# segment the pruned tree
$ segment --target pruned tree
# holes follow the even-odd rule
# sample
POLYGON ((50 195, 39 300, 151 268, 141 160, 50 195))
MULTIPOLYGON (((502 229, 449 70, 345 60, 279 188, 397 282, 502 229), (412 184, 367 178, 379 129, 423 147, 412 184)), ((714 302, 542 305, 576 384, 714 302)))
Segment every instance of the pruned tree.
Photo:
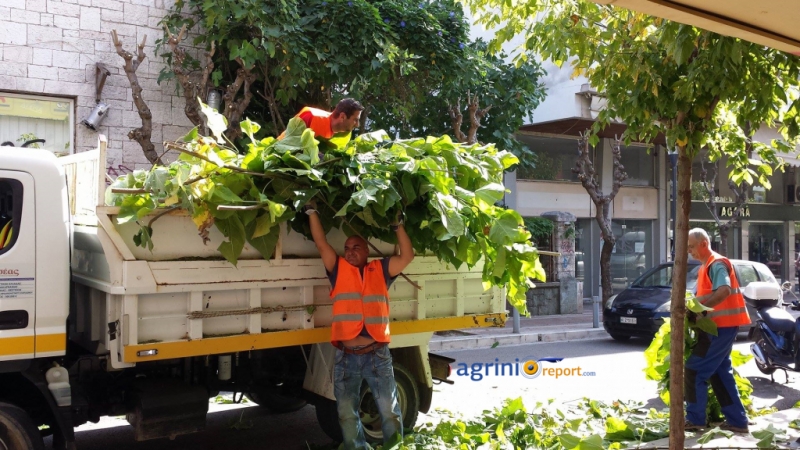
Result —
POLYGON ((194 125, 199 126, 203 124, 198 97, 203 100, 207 99, 209 79, 214 67, 213 57, 215 52, 215 42, 211 41, 208 49, 205 53, 201 72, 197 75, 188 70, 187 57, 186 51, 180 45, 184 38, 187 30, 186 25, 182 27, 177 35, 173 34, 165 24, 164 29, 167 37, 166 41, 172 53, 172 70, 180 85, 186 102, 184 110, 187 117, 194 125))
MULTIPOLYGON (((183 30, 197 37, 190 43, 207 49, 216 42, 208 85, 221 86, 226 104, 220 110, 228 119, 231 133, 238 129, 237 120, 243 115, 263 125, 259 136, 280 134, 292 116, 305 105, 330 110, 341 97, 355 97, 364 105, 359 132, 383 129, 394 137, 454 134, 451 107, 461 97, 463 135, 453 139, 463 142, 494 142, 498 148, 514 152, 525 166, 533 163, 532 153, 513 136, 528 114, 545 96, 540 82, 543 72, 536 59, 515 65, 501 55, 488 54, 485 42, 469 39, 470 25, 460 4, 452 0, 435 0, 421 3, 415 0, 296 2, 231 2, 227 0, 182 0, 176 2, 162 22, 170 30, 183 30)), ((205 77, 209 63, 188 50, 183 58, 172 47, 173 36, 166 32, 157 42, 156 49, 166 62, 159 81, 194 73, 205 77)), ((186 39, 182 38, 178 47, 185 46, 186 39)))
POLYGON ((612 145, 613 175, 611 192, 604 195, 592 161, 590 157, 590 139, 591 133, 588 129, 585 133, 581 133, 578 142, 579 155, 575 166, 572 170, 577 176, 595 206, 595 220, 600 229, 603 242, 600 259, 602 297, 603 307, 613 293, 611 271, 611 255, 616 242, 612 227, 612 208, 613 202, 623 183, 628 177, 624 167, 621 163, 621 140, 617 137, 612 145))
POLYGON ((137 111, 142 121, 142 126, 131 130, 128 134, 129 139, 136 141, 141 145, 145 156, 152 164, 163 164, 151 141, 152 131, 152 113, 146 103, 142 96, 142 88, 139 83, 136 71, 146 57, 144 52, 147 36, 145 35, 138 47, 138 51, 135 60, 133 54, 123 49, 122 44, 117 35, 116 29, 111 31, 112 39, 117 52, 125 61, 123 69, 131 85, 133 101, 137 109, 137 111))
POLYGON ((452 121, 453 131, 456 138, 459 142, 470 144, 474 144, 478 142, 477 132, 481 125, 481 120, 486 117, 487 113, 492 109, 492 104, 482 108, 479 105, 478 93, 473 95, 468 90, 466 95, 467 103, 467 112, 469 120, 469 127, 466 135, 462 132, 463 116, 461 109, 461 99, 458 98, 455 105, 448 104, 449 112, 452 121))
POLYGON ((710 163, 711 170, 710 177, 702 158, 701 159, 701 166, 700 181, 704 186, 706 196, 705 203, 714 220, 721 240, 720 244, 719 253, 726 256, 728 255, 728 233, 740 220, 744 211, 744 208, 748 201, 748 195, 749 184, 745 181, 738 185, 728 178, 728 185, 734 195, 734 206, 729 219, 723 221, 720 216, 716 201, 716 184, 718 179, 719 165, 719 159, 710 163))

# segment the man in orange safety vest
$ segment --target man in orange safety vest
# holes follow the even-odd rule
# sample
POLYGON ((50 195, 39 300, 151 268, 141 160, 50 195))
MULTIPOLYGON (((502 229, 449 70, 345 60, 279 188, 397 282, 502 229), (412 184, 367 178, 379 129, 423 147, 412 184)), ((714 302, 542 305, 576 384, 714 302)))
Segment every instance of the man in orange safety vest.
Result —
POLYGON ((381 419, 384 444, 388 443, 393 435, 403 433, 402 413, 399 406, 392 359, 388 346, 390 341, 388 288, 394 280, 410 263, 414 257, 412 243, 400 219, 390 227, 395 231, 400 254, 378 260, 368 261, 369 251, 367 241, 359 236, 352 236, 345 241, 344 256, 340 257, 327 241, 325 232, 313 202, 303 209, 308 215, 312 235, 333 288, 330 295, 333 302, 331 342, 336 348, 334 372, 334 389, 344 449, 351 450, 368 448, 359 414, 361 385, 366 380, 372 392, 381 419))
POLYGON ((685 430, 690 431, 697 431, 706 427, 706 411, 709 382, 720 404, 725 421, 719 428, 735 432, 748 433, 748 419, 737 389, 732 370, 731 351, 740 325, 750 324, 750 320, 733 266, 728 259, 711 250, 709 244, 709 237, 706 231, 700 228, 689 230, 688 241, 688 250, 692 257, 702 262, 698 274, 696 299, 704 305, 714 309, 704 314, 716 323, 718 334, 714 335, 698 330, 698 341, 685 365, 685 399, 687 404, 685 430))
MULTIPOLYGON (((306 126, 314 132, 316 138, 322 142, 329 141, 338 147, 344 147, 350 140, 352 131, 359 124, 361 113, 364 108, 359 102, 351 98, 346 98, 338 102, 333 112, 328 112, 321 109, 310 107, 304 107, 295 117, 299 118, 305 122, 306 126)), ((280 141, 285 135, 285 131, 278 138, 280 141)))

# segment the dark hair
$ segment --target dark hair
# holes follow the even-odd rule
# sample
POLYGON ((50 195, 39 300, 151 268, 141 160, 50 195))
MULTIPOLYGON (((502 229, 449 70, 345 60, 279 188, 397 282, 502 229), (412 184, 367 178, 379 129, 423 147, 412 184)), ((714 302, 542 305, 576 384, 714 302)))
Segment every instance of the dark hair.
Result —
POLYGON ((335 117, 342 113, 345 113, 346 117, 350 118, 352 115, 358 111, 363 111, 364 107, 356 100, 351 98, 345 98, 338 102, 332 114, 335 117))

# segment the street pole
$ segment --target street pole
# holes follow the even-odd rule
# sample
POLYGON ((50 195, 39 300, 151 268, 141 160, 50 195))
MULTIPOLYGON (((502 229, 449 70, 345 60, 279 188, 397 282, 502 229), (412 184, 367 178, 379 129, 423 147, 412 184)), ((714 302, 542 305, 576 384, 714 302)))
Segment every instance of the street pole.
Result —
POLYGON ((675 233, 677 189, 677 165, 678 153, 674 151, 667 153, 671 164, 671 196, 670 213, 672 237, 671 242, 671 259, 674 263, 675 257, 675 233))

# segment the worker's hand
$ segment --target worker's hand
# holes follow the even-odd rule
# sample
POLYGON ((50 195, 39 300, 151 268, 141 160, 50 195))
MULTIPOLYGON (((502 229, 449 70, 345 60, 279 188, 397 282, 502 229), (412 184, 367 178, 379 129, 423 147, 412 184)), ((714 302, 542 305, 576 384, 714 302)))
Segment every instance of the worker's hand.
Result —
POLYGON ((697 313, 689 310, 687 312, 687 318, 690 323, 696 323, 697 319, 697 313))
POLYGON ((317 206, 316 201, 312 198, 302 207, 302 211, 309 215, 313 214, 317 212, 317 206))
POLYGON ((404 215, 402 210, 400 209, 399 208, 395 216, 395 219, 390 226, 390 227, 393 231, 397 231, 398 226, 404 223, 403 218, 404 215))

